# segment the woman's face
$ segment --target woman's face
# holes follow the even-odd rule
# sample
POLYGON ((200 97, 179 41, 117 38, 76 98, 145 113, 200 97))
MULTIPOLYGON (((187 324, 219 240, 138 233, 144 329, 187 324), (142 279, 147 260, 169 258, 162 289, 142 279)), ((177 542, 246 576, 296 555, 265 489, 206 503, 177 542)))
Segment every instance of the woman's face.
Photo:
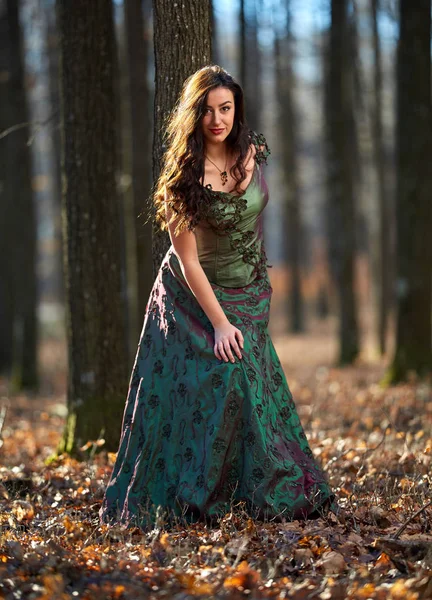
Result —
POLYGON ((223 87, 218 87, 208 92, 207 101, 204 110, 204 114, 202 121, 203 134, 207 142, 214 144, 223 142, 228 136, 232 129, 234 122, 235 107, 234 100, 234 95, 230 89, 223 87))

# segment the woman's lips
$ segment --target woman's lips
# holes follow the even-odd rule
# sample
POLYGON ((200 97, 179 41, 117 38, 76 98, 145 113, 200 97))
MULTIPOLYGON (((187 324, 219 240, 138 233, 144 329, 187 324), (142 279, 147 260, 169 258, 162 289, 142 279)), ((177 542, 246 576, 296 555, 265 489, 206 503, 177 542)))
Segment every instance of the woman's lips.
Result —
POLYGON ((224 129, 223 128, 221 129, 210 129, 210 130, 213 134, 217 134, 222 133, 224 129))

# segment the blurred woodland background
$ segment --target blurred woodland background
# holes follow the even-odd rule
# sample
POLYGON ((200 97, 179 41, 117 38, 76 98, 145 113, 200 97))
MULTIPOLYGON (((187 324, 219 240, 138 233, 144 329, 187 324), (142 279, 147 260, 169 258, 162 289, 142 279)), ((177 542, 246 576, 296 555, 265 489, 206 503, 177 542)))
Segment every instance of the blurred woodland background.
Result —
POLYGON ((384 364, 387 384, 430 375, 432 362, 432 289, 431 0, 199 0, 123 0, 0 0, 0 370, 9 393, 37 389, 44 376, 41 358, 45 343, 55 342, 56 352, 68 352, 68 417, 62 448, 69 451, 78 440, 95 440, 103 430, 107 449, 117 449, 119 421, 148 296, 158 267, 169 245, 168 235, 153 231, 150 200, 163 152, 163 124, 187 76, 205 64, 218 63, 242 83, 246 93, 246 112, 250 126, 265 135, 272 152, 266 172, 271 196, 265 215, 266 244, 273 289, 271 331, 276 336, 321 332, 332 346, 334 365, 351 365, 363 360, 384 364))
POLYGON ((430 600, 432 596, 432 358, 431 335, 432 289, 431 0, 17 0, 0 0, 0 596, 6 600, 67 598, 137 600, 141 598, 306 599, 430 600), (152 532, 123 531, 100 524, 98 513, 115 458, 128 385, 149 293, 170 238, 153 230, 151 196, 164 149, 163 126, 186 77, 210 62, 220 64, 244 85, 249 126, 265 135, 271 151, 266 172, 271 197, 265 212, 265 237, 273 291, 270 331, 314 455, 325 471, 347 517, 283 523, 254 521, 236 504, 214 529, 198 523, 165 531, 162 520, 152 532))

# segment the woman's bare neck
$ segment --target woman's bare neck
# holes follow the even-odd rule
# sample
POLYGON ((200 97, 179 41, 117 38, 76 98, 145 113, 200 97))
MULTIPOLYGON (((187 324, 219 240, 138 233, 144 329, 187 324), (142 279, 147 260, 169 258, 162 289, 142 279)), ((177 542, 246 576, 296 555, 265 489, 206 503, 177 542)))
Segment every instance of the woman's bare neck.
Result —
POLYGON ((211 161, 218 162, 223 162, 229 158, 229 149, 225 143, 221 144, 208 144, 208 142, 205 146, 204 153, 206 157, 208 157, 211 161))

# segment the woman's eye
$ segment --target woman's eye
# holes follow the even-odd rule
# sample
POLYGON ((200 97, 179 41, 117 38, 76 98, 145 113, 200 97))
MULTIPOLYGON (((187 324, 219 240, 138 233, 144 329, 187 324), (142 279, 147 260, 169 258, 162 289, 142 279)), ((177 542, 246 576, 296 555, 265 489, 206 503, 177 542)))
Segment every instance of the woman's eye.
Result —
MULTIPOLYGON (((226 112, 230 110, 231 107, 227 106, 223 107, 222 106, 222 111, 226 112)), ((208 108, 204 109, 204 114, 209 114, 207 113, 212 112, 212 110, 211 108, 208 108)))

